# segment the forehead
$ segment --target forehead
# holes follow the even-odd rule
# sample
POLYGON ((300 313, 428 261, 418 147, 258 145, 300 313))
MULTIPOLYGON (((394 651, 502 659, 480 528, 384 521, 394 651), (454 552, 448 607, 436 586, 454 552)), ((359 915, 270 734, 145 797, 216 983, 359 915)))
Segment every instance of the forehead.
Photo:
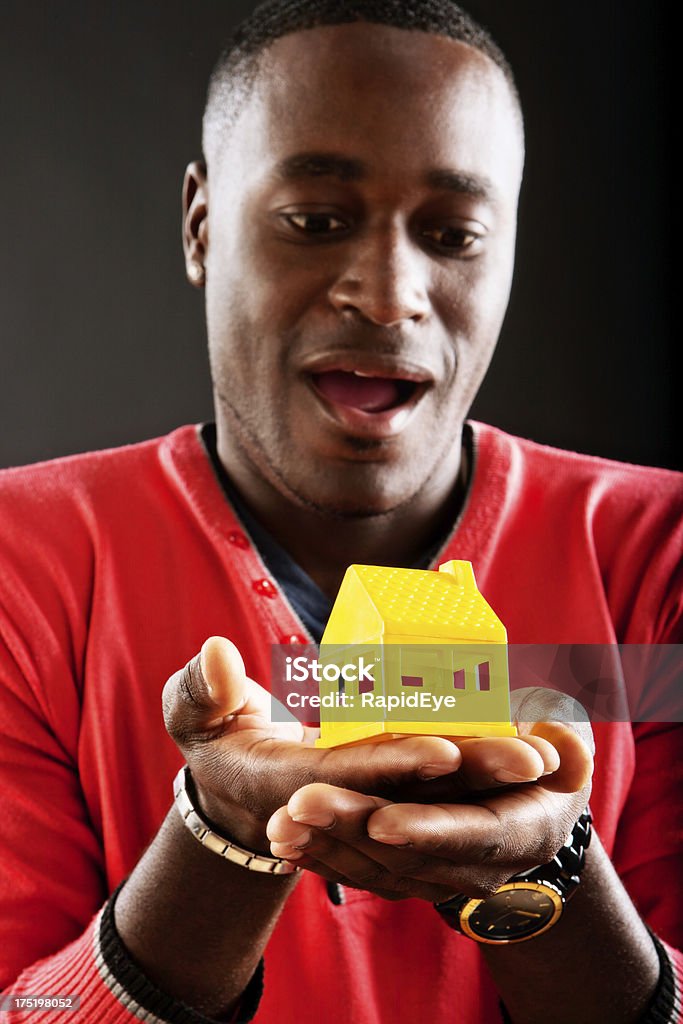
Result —
POLYGON ((255 84, 230 138, 231 162, 266 169, 300 153, 325 151, 352 157, 377 174, 423 172, 425 167, 456 167, 461 172, 484 176, 504 191, 518 189, 523 157, 521 122, 517 102, 502 71, 483 53, 467 45, 442 36, 365 23, 326 26, 291 34, 278 40, 261 55, 255 84))

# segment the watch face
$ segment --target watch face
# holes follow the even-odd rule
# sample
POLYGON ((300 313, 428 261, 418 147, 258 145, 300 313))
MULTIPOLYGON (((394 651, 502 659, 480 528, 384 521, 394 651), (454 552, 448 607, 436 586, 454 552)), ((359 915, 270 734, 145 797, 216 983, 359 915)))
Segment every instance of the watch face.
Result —
POLYGON ((559 891, 548 883, 518 881, 505 884, 493 895, 483 900, 472 899, 464 907, 460 916, 460 926, 465 934, 479 941, 499 944, 521 941, 539 934, 552 926, 562 913, 563 901, 559 891))

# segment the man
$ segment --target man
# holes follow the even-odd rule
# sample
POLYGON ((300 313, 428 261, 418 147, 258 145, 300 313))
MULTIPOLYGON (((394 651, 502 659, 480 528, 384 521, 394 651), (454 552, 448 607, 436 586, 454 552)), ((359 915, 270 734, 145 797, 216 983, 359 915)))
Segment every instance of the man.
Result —
POLYGON ((13 510, 3 541, 3 749, 9 812, 3 842, 5 924, 2 981, 14 994, 77 994, 81 1021, 167 1020, 354 1021, 556 1021, 675 1020, 680 956, 662 942, 676 939, 677 833, 674 728, 614 723, 596 730, 596 773, 591 801, 596 827, 579 884, 552 928, 522 943, 481 944, 451 929, 433 908, 458 894, 485 899, 514 875, 550 861, 583 814, 591 783, 591 736, 555 721, 520 724, 521 738, 462 741, 417 737, 333 751, 317 751, 299 725, 271 724, 267 685, 270 644, 317 637, 345 567, 352 562, 413 566, 458 557, 472 559, 480 585, 518 643, 664 643, 681 637, 674 576, 680 545, 680 484, 676 476, 550 451, 464 420, 495 347, 509 293, 524 143, 518 100, 505 59, 482 31, 449 2, 330 4, 273 3, 255 14, 213 76, 205 120, 205 165, 189 165, 184 188, 184 240, 189 280, 205 289, 216 430, 185 428, 159 441, 4 474, 4 493, 13 510), (198 843, 170 802, 170 782, 184 760, 191 770, 178 799, 245 854, 246 869, 198 843))

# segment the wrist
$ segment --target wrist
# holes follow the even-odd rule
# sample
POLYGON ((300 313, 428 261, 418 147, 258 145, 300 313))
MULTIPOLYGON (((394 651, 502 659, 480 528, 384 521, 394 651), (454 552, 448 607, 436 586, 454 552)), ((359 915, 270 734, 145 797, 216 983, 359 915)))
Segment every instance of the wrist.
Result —
POLYGON ((577 1020, 600 1024, 622 1024, 627 1021, 638 1022, 657 986, 658 970, 657 954, 650 935, 619 878, 598 834, 594 831, 580 885, 557 926, 532 942, 506 945, 484 945, 480 948, 512 1021, 524 1021, 528 1024, 576 1024, 577 1020), (561 970, 550 969, 561 964, 561 970))
POLYGON ((246 847, 237 842, 234 835, 217 831, 215 825, 206 818, 198 804, 195 788, 189 766, 185 764, 177 773, 173 784, 175 808, 187 829, 197 841, 218 856, 250 871, 278 875, 287 875, 299 872, 297 866, 286 859, 272 856, 268 853, 260 853, 252 847, 246 847))
POLYGON ((262 820, 241 805, 224 800, 197 784, 195 777, 191 775, 188 791, 194 805, 210 827, 220 834, 229 836, 233 841, 261 855, 270 856, 270 844, 266 834, 266 821, 262 820))
POLYGON ((524 942, 542 935, 559 921, 567 903, 578 889, 592 835, 592 817, 587 806, 563 845, 551 861, 514 875, 493 894, 484 898, 472 898, 461 893, 434 906, 448 925, 479 943, 498 945, 524 942))
POLYGON ((256 1012, 263 991, 263 959, 259 961, 252 976, 241 993, 208 995, 203 990, 200 977, 199 987, 194 980, 189 958, 185 958, 183 972, 177 971, 177 964, 169 974, 154 961, 150 961, 146 947, 138 948, 130 939, 126 942, 124 902, 126 888, 130 882, 122 882, 112 894, 100 915, 97 925, 97 943, 101 962, 99 969, 102 980, 125 1004, 127 1009, 141 1019, 186 1021, 195 1024, 213 1024, 216 1019, 250 1021, 256 1012))

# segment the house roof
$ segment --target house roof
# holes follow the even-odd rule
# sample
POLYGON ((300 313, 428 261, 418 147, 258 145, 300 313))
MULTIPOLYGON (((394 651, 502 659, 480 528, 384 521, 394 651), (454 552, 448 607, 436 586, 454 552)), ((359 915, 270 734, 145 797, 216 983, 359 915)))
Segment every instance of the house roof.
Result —
MULTIPOLYGON (((347 572, 354 573, 383 622, 384 639, 392 635, 432 638, 442 640, 505 643, 507 638, 505 627, 477 589, 470 562, 454 561, 440 565, 440 571, 361 565, 352 565, 347 572)), ((343 601, 345 588, 343 583, 337 601, 343 601)), ((350 636, 348 642, 355 642, 350 636)))

